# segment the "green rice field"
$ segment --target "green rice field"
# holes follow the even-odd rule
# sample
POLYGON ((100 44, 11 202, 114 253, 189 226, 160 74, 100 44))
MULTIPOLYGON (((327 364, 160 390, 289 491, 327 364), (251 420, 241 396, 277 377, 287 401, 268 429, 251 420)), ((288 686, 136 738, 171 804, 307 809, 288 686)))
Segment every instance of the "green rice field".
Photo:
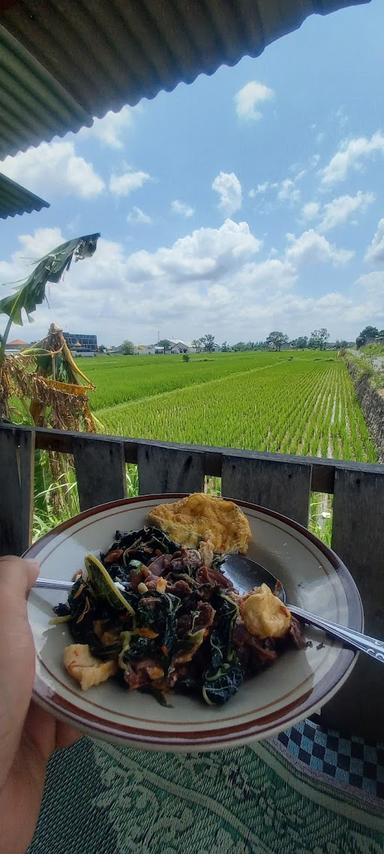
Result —
POLYGON ((92 409, 102 425, 102 432, 135 437, 295 454, 320 456, 371 462, 376 461, 376 452, 371 440, 344 361, 331 351, 218 353, 194 355, 187 364, 178 356, 100 356, 93 360, 82 360, 81 366, 97 388, 90 396, 92 409))

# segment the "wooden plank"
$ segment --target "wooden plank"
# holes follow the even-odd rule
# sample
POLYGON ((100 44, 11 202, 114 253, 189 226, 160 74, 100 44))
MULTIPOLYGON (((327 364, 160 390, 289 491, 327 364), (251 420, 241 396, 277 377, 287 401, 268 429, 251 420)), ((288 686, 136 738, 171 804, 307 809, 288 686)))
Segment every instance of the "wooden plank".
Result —
MULTIPOLYGON (((369 635, 384 639, 384 574, 383 570, 384 552, 384 474, 362 472, 358 473, 354 470, 336 469, 332 545, 350 571, 357 585, 362 599, 365 617, 365 632, 369 635)), ((322 718, 328 726, 360 735, 372 740, 383 740, 384 705, 383 674, 382 667, 362 653, 349 679, 340 691, 322 710, 322 718)))
POLYGON ((34 442, 34 436, 32 432, 13 427, 8 430, 2 430, 0 426, 0 555, 9 554, 21 555, 30 545, 33 503, 34 442))
POLYGON ((204 456, 200 453, 192 453, 188 451, 171 449, 158 446, 139 446, 138 452, 139 494, 154 494, 172 492, 198 492, 203 490, 204 484, 204 456))
POLYGON ((74 456, 80 506, 81 510, 121 498, 126 497, 126 478, 123 442, 111 442, 105 439, 95 442, 92 437, 82 438, 75 443, 74 456))
POLYGON ((222 496, 230 497, 259 504, 284 514, 306 526, 308 522, 309 503, 311 484, 311 464, 304 463, 278 462, 270 460, 262 460, 244 459, 234 455, 224 457, 222 471, 222 496))
MULTIPOLYGON (((44 428, 37 428, 33 430, 36 436, 36 449, 54 450, 66 453, 73 453, 77 444, 87 437, 98 444, 106 440, 119 445, 123 442, 126 462, 137 463, 139 448, 154 447, 159 447, 203 454, 205 475, 221 476, 223 456, 234 454, 240 458, 254 460, 269 460, 279 462, 310 464, 312 468, 311 490, 333 494, 334 488, 334 476, 335 468, 366 472, 380 473, 384 471, 384 466, 380 464, 371 464, 340 461, 314 457, 303 457, 295 455, 274 454, 263 452, 235 449, 162 442, 134 438, 106 436, 55 430, 44 428)), ((11 430, 13 426, 7 425, 1 425, 0 429, 11 430)), ((27 432, 31 432, 31 428, 24 428, 27 432)))

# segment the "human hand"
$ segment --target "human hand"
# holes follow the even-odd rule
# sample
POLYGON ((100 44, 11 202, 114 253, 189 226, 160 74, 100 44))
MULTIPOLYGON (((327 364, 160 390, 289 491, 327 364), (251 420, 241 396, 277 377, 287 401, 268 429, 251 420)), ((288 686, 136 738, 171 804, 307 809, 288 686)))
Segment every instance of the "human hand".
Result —
POLYGON ((27 616, 27 596, 38 575, 39 567, 37 562, 14 557, 0 557, 0 841, 2 854, 23 854, 32 839, 41 805, 47 762, 54 749, 71 745, 80 737, 79 733, 55 719, 31 700, 35 669, 35 653, 33 639, 27 616))

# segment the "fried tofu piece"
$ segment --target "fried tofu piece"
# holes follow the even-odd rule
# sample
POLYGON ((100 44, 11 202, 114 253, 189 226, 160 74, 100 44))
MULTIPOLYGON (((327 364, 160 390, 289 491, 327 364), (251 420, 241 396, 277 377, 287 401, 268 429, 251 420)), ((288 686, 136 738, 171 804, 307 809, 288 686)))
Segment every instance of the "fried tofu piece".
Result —
POLYGON ((116 674, 118 667, 117 661, 114 660, 102 661, 94 657, 91 653, 88 644, 69 644, 64 651, 64 665, 70 676, 78 682, 84 691, 92 687, 97 686, 111 677, 116 674))
POLYGON ((262 584, 260 587, 240 599, 239 603, 241 616, 246 628, 250 634, 261 639, 270 638, 279 638, 284 636, 289 630, 291 623, 292 616, 289 610, 271 590, 266 584, 262 584))
POLYGON ((187 548, 198 548, 202 542, 207 543, 208 547, 216 554, 222 554, 232 552, 246 552, 251 538, 251 533, 248 519, 238 506, 230 501, 202 493, 195 493, 176 502, 159 505, 151 510, 147 518, 148 524, 160 528, 175 542, 187 548))

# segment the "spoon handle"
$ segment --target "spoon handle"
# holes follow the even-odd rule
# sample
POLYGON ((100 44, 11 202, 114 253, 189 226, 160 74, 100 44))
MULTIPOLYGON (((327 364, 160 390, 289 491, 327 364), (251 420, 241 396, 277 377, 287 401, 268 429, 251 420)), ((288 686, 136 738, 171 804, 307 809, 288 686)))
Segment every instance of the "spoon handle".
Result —
POLYGON ((73 581, 68 581, 52 579, 46 579, 41 577, 36 580, 33 586, 35 588, 41 588, 61 590, 71 590, 73 586, 73 581))
POLYGON ((353 647, 364 652, 372 657, 377 661, 384 663, 384 641, 367 636, 353 629, 336 624, 306 611, 300 607, 287 605, 292 614, 336 637, 353 647))

